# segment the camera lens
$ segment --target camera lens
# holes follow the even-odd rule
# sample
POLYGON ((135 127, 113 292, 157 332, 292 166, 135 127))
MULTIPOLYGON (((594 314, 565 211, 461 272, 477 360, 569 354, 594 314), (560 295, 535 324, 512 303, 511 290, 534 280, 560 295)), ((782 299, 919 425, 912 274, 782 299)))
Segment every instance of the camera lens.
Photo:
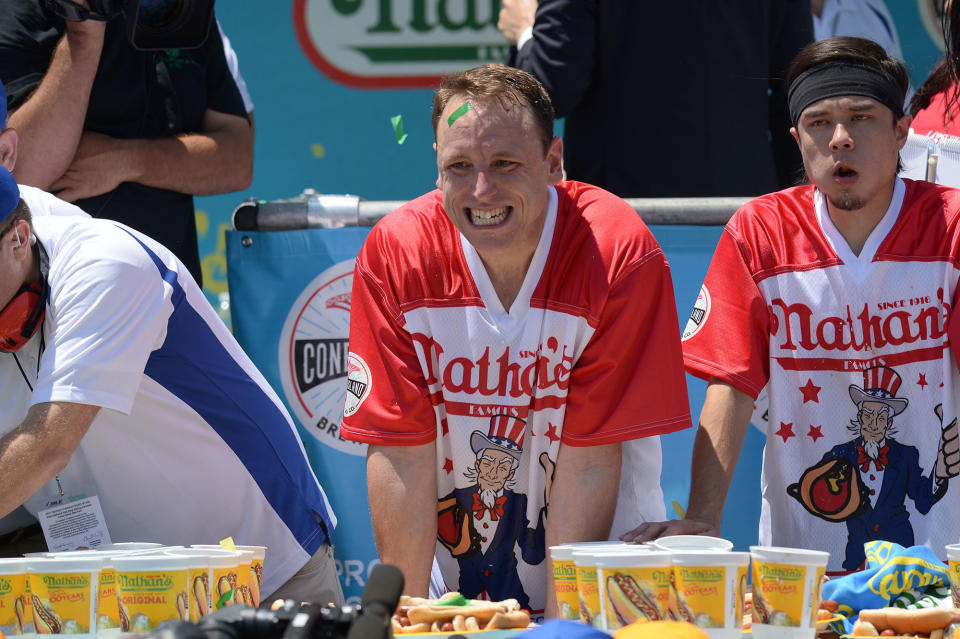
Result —
POLYGON ((161 29, 169 27, 175 24, 182 16, 184 12, 184 0, 140 0, 138 21, 144 26, 156 29, 161 29))

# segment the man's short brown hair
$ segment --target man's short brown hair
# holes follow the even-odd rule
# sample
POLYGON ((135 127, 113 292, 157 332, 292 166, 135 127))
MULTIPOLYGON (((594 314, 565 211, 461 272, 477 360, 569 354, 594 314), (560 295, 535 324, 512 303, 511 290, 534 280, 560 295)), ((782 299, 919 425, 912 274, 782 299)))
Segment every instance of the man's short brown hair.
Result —
POLYGON ((447 76, 434 94, 433 101, 432 122, 436 140, 440 117, 452 97, 459 96, 481 100, 495 99, 529 107, 534 117, 545 155, 553 138, 554 111, 548 94, 541 84, 531 75, 521 70, 497 64, 487 64, 447 76))
POLYGON ((32 214, 24 199, 21 198, 17 205, 7 218, 0 225, 0 238, 2 238, 13 226, 17 221, 24 220, 32 227, 32 214))

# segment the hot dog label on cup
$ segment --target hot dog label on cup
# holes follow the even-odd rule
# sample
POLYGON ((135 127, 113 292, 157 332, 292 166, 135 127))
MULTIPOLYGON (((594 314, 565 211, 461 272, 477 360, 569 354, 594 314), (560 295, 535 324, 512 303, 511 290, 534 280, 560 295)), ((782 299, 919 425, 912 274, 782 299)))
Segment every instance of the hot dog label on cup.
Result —
POLYGON ((256 607, 260 606, 260 591, 262 584, 262 575, 263 559, 254 558, 251 564, 248 585, 250 596, 252 600, 251 606, 256 607))
POLYGON ((737 589, 735 595, 735 611, 734 628, 741 628, 744 614, 744 605, 747 591, 748 573, 748 566, 737 566, 737 589))
POLYGON ((726 622, 725 609, 725 593, 726 570, 724 566, 690 566, 682 565, 674 567, 674 575, 676 582, 678 609, 686 608, 693 619, 693 623, 702 628, 723 628, 726 622))
POLYGON ((29 592, 27 588, 27 578, 25 574, 0 575, 0 630, 7 636, 19 635, 25 633, 24 626, 30 622, 29 611, 29 592))
POLYGON ((576 566, 572 560, 553 560, 553 566, 554 582, 560 618, 574 620, 579 619, 579 607, 576 566))
POLYGON ((119 608, 116 584, 116 571, 111 568, 103 568, 100 573, 97 597, 97 630, 106 630, 120 628, 119 608))
POLYGON ((38 634, 80 634, 90 632, 91 609, 94 604, 95 590, 90 571, 83 573, 34 573, 29 576, 34 621, 38 634))
POLYGON ((596 566, 576 566, 579 600, 579 617, 582 622, 600 628, 602 623, 600 600, 596 566))
POLYGON ((670 601, 670 568, 658 567, 634 567, 600 568, 606 615, 607 629, 617 629, 642 619, 653 621, 666 619, 670 601))
POLYGON ((753 565, 753 611, 755 623, 779 626, 800 627, 804 612, 803 608, 804 588, 807 567, 801 566, 763 562, 754 560, 753 565))
POLYGON ((150 632, 165 622, 188 621, 188 604, 187 571, 183 570, 130 572, 117 571, 117 579, 121 627, 123 631, 138 632, 150 632))
POLYGON ((954 608, 960 608, 960 561, 951 560, 949 562, 949 576, 954 608))
POLYGON ((810 621, 810 625, 816 626, 818 622, 818 613, 821 597, 822 587, 825 577, 825 567, 817 567, 815 575, 814 587, 811 598, 810 621))
POLYGON ((232 567, 213 568, 213 579, 211 596, 213 612, 226 605, 237 603, 237 589, 238 583, 237 566, 232 567))

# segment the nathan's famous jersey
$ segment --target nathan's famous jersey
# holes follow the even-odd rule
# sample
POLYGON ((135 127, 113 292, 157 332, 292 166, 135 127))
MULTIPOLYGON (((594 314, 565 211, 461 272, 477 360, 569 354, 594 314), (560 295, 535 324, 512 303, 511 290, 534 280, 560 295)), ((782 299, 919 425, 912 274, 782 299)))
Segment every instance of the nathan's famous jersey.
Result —
POLYGON ((607 444, 684 429, 690 423, 671 280, 663 252, 635 212, 621 200, 596 187, 569 182, 551 188, 545 225, 522 287, 509 311, 504 311, 478 255, 445 216, 439 191, 424 195, 381 221, 371 232, 358 258, 353 290, 347 399, 342 430, 346 438, 375 444, 414 445, 437 441, 438 560, 447 588, 471 597, 514 598, 538 612, 545 604, 544 501, 561 441, 574 447, 607 444))
POLYGON ((945 544, 956 542, 960 486, 937 465, 942 440, 956 435, 958 377, 948 338, 957 319, 951 320, 958 280, 960 192, 930 184, 898 179, 890 206, 857 257, 831 222, 822 193, 806 185, 755 199, 735 214, 722 236, 683 338, 686 370, 705 379, 715 377, 755 397, 766 384, 769 401, 762 479, 760 543, 830 551, 829 570, 855 570, 863 563, 863 542, 881 538, 904 545, 925 544, 943 558, 945 544))

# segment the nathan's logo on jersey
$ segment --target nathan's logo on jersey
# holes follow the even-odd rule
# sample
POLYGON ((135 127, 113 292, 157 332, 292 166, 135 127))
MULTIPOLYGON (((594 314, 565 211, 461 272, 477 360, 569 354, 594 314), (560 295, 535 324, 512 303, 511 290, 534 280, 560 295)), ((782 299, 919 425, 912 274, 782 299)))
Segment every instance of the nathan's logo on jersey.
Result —
POLYGON ((439 383, 447 391, 489 396, 518 397, 533 395, 535 389, 547 391, 555 388, 560 395, 565 394, 569 384, 569 376, 574 364, 572 348, 565 344, 561 346, 557 338, 551 336, 534 351, 520 351, 513 354, 509 346, 497 351, 488 346, 477 360, 472 360, 465 357, 444 357, 445 350, 438 341, 421 333, 411 333, 414 343, 426 364, 425 372, 427 384, 431 387, 439 383))
POLYGON ((349 416, 354 414, 369 395, 372 380, 369 368, 364 360, 358 355, 351 352, 349 358, 347 380, 347 392, 343 412, 344 416, 349 416))
POLYGON ((699 293, 690 317, 682 335, 682 340, 686 340, 694 336, 702 327, 709 315, 711 305, 711 301, 709 293, 705 285, 701 289, 699 293))
POLYGON ((281 335, 278 355, 281 382, 286 399, 294 415, 305 429, 319 441, 340 451, 365 456, 366 446, 342 438, 339 431, 345 400, 349 401, 348 378, 350 367, 348 352, 349 321, 354 260, 348 260, 335 265, 324 271, 306 286, 288 312, 281 335))
POLYGON ((802 303, 790 304, 779 298, 772 300, 769 307, 770 327, 771 345, 782 350, 800 350, 811 351, 816 349, 846 351, 869 351, 889 345, 910 344, 927 340, 938 340, 946 334, 951 305, 943 299, 943 289, 939 288, 935 299, 925 296, 902 299, 888 299, 867 304, 856 310, 847 305, 844 317, 821 317, 815 315, 815 310, 802 303))

